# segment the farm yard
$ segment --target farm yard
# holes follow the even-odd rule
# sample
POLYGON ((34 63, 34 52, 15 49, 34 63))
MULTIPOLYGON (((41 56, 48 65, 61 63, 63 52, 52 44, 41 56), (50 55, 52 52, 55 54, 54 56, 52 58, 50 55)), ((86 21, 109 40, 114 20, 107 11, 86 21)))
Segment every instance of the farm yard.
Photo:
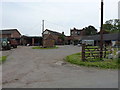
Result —
POLYGON ((98 2, 97 0, 91 1, 87 0, 81 1, 83 0, 73 0, 72 2, 68 0, 65 1, 61 0, 40 0, 34 1, 24 0, 25 2, 22 1, 18 2, 12 2, 8 0, 4 0, 1 4, 2 5, 1 10, 4 11, 1 18, 2 22, 2 27, 0 31, 0 78, 0 85, 3 89, 20 88, 53 88, 59 90, 62 88, 89 88, 112 89, 119 89, 119 80, 118 75, 120 67, 120 20, 118 17, 120 14, 118 13, 120 4, 120 0, 112 0, 106 1, 102 0, 98 2))
POLYGON ((19 46, 17 49, 13 49, 9 51, 3 51, 3 56, 7 56, 7 59, 2 66, 2 76, 3 76, 2 80, 3 88, 117 88, 118 86, 118 70, 116 69, 103 69, 88 67, 79 66, 71 64, 65 61, 64 62, 65 57, 71 55, 71 54, 80 53, 82 49, 79 47, 71 45, 67 45, 63 46, 57 46, 60 48, 54 49, 31 49, 33 48, 32 46, 28 47, 24 46, 23 47, 19 46))

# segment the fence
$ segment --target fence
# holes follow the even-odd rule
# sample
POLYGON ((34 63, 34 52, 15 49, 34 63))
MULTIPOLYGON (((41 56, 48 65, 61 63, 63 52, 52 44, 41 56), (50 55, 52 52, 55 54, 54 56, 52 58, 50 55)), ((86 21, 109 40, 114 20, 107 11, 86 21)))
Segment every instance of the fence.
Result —
MULTIPOLYGON (((100 59, 100 47, 98 46, 87 46, 84 44, 82 44, 82 61, 87 61, 89 59, 97 59, 95 58, 100 59)), ((103 58, 107 57, 106 56, 106 52, 107 50, 106 45, 103 49, 103 58)))

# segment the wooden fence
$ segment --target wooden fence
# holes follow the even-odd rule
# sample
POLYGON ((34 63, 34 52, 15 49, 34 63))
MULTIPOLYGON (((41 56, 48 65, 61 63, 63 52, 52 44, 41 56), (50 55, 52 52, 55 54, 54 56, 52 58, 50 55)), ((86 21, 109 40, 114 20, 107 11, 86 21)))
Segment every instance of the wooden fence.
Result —
MULTIPOLYGON (((99 60, 100 56, 100 47, 98 46, 86 46, 84 43, 82 46, 82 61, 87 61, 89 59, 94 59, 98 58, 99 60)), ((107 49, 105 46, 103 49, 103 58, 107 57, 106 56, 106 53, 107 49)))

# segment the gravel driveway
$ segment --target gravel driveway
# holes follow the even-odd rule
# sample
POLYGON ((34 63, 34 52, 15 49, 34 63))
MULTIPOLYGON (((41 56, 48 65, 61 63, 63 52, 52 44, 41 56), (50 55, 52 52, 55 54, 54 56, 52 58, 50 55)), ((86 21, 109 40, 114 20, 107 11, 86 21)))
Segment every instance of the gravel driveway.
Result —
MULTIPOLYGON (((68 63, 64 65, 59 65, 58 62, 63 61, 63 58, 68 55, 75 53, 77 53, 81 51, 81 48, 76 46, 60 46, 60 48, 59 49, 39 50, 35 50, 31 48, 33 47, 18 47, 18 48, 8 52, 9 55, 6 62, 2 65, 2 73, 3 77, 2 78, 3 88, 117 88, 118 86, 118 71, 116 70, 104 70, 92 68, 81 67, 74 65, 72 65, 68 63)), ((4 50, 3 53, 5 54, 4 50)))

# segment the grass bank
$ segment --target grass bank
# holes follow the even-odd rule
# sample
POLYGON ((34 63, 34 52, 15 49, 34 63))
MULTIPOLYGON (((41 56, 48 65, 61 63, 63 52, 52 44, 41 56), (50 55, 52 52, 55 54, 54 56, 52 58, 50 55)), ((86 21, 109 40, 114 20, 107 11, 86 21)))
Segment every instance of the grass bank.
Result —
POLYGON ((6 61, 7 57, 8 56, 4 56, 0 57, 0 64, 6 61))
POLYGON ((81 53, 77 53, 75 54, 70 55, 65 58, 65 61, 72 63, 70 64, 75 64, 80 66, 93 67, 101 68, 106 69, 118 69, 119 64, 120 62, 120 58, 118 59, 104 59, 104 61, 96 60, 98 59, 91 61, 92 60, 84 62, 81 60, 81 53))
POLYGON ((37 47, 32 47, 32 49, 58 49, 58 47, 57 46, 44 48, 39 46, 35 46, 37 47))

